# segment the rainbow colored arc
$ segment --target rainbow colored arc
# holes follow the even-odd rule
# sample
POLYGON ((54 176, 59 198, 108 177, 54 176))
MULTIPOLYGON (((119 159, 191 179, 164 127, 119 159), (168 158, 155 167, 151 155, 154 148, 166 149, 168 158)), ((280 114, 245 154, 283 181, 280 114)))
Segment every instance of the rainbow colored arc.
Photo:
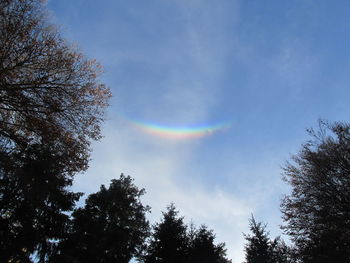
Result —
POLYGON ((171 139, 184 139, 197 138, 211 135, 220 130, 226 129, 230 126, 228 122, 224 122, 211 125, 186 126, 169 126, 158 124, 138 121, 132 120, 131 122, 133 126, 144 132, 161 137, 171 139))

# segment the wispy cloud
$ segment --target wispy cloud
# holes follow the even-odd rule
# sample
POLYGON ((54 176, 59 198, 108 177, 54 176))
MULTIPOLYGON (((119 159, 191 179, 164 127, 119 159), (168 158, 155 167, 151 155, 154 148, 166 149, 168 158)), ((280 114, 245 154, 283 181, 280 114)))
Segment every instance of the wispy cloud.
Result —
POLYGON ((131 175, 135 180, 135 184, 146 189, 147 193, 144 197, 144 203, 152 206, 152 212, 150 216, 151 222, 157 222, 161 216, 161 211, 165 210, 166 206, 173 202, 188 223, 192 220, 196 224, 205 224, 214 229, 217 236, 217 241, 226 242, 229 249, 229 256, 236 259, 242 257, 242 228, 246 227, 246 220, 253 209, 253 204, 231 193, 225 192, 218 186, 208 191, 201 183, 190 179, 191 175, 187 173, 188 169, 198 141, 183 143, 168 143, 160 142, 158 138, 151 137, 126 128, 118 132, 119 125, 108 125, 104 132, 106 137, 94 146, 93 160, 87 174, 77 177, 75 186, 78 190, 88 193, 96 191, 101 183, 108 185, 110 180, 118 177, 121 172, 131 175))

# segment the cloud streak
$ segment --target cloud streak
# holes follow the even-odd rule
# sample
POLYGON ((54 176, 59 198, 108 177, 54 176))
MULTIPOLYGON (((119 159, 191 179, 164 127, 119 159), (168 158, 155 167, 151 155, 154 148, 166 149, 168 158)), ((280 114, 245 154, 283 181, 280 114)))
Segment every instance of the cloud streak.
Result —
POLYGON ((143 197, 144 203, 152 206, 151 223, 160 220, 161 212, 173 201, 188 223, 192 220, 196 224, 205 224, 214 229, 219 242, 227 242, 229 250, 229 256, 235 258, 242 258, 242 239, 241 230, 247 224, 246 220, 253 208, 253 204, 240 198, 233 194, 225 192, 218 186, 208 191, 200 182, 191 179, 188 173, 188 167, 199 141, 183 143, 161 143, 158 139, 144 135, 136 131, 125 129, 116 133, 117 124, 109 124, 104 132, 106 138, 94 146, 93 160, 87 174, 77 177, 75 184, 76 189, 87 193, 96 192, 100 184, 108 185, 110 180, 118 177, 121 172, 131 175, 135 180, 135 185, 146 188, 147 194, 143 197))

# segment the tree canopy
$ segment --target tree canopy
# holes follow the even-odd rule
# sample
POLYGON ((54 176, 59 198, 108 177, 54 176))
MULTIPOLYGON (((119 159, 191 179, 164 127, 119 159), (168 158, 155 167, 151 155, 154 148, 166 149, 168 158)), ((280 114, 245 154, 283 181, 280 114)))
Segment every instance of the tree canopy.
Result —
POLYGON ((150 238, 146 252, 142 259, 142 262, 149 263, 173 263, 177 262, 190 263, 194 263, 198 262, 205 263, 230 263, 231 261, 226 258, 226 249, 224 243, 214 244, 215 236, 212 230, 210 230, 204 225, 197 229, 192 224, 189 228, 184 222, 184 218, 179 216, 174 204, 167 207, 167 211, 163 213, 163 217, 160 223, 156 223, 153 228, 153 232, 150 238))
POLYGON ((247 240, 247 244, 245 246, 245 263, 294 263, 291 258, 291 249, 278 237, 272 240, 270 239, 269 234, 266 230, 266 225, 264 225, 260 222, 256 222, 255 218, 252 216, 249 223, 251 234, 245 235, 245 239, 247 240))
POLYGON ((58 253, 54 258, 54 262, 113 262, 128 263, 132 257, 139 256, 143 249, 144 241, 148 235, 149 229, 149 224, 146 218, 146 214, 151 209, 147 206, 144 206, 140 200, 141 196, 145 193, 144 189, 138 189, 134 184, 130 176, 121 175, 118 180, 113 179, 108 189, 103 184, 99 192, 89 195, 83 208, 79 208, 74 211, 71 229, 66 239, 61 242, 58 253))
POLYGON ((285 197, 281 206, 285 223, 284 230, 291 236, 299 251, 299 255, 303 262, 315 262, 319 263, 328 262, 350 262, 350 124, 338 122, 331 124, 321 121, 319 131, 309 130, 312 139, 303 145, 299 153, 292 158, 293 163, 288 163, 284 169, 285 179, 292 188, 292 192, 285 197))
POLYGON ((0 201, 1 208, 0 261, 29 261, 29 255, 35 251, 39 253, 41 262, 43 262, 57 239, 63 236, 69 218, 67 214, 72 210, 80 195, 68 190, 76 173, 87 169, 90 151, 90 142, 100 138, 100 127, 110 95, 109 89, 99 82, 98 78, 101 68, 95 61, 87 59, 84 55, 62 38, 56 27, 49 23, 43 2, 39 0, 2 0, 0 4, 0 201))
POLYGON ((65 177, 62 173, 63 167, 56 163, 56 159, 54 155, 42 145, 31 145, 24 155, 14 154, 5 158, 1 154, 0 159, 0 209, 1 213, 0 222, 0 261, 3 262, 10 260, 22 262, 27 262, 31 253, 35 250, 39 251, 42 262, 54 243, 50 242, 50 239, 58 239, 63 237, 69 220, 69 216, 63 212, 70 211, 74 208, 75 202, 80 198, 80 193, 74 193, 66 190, 66 187, 72 183, 70 178, 65 177))
POLYGON ((250 220, 250 229, 253 235, 245 235, 245 237, 248 242, 245 247, 246 259, 246 263, 272 263, 271 251, 270 242, 269 238, 264 226, 259 222, 255 221, 253 216, 250 220))
POLYGON ((144 258, 144 263, 156 263, 160 262, 167 263, 186 262, 188 246, 187 226, 185 224, 182 217, 178 217, 178 212, 173 204, 167 207, 167 211, 163 213, 163 217, 162 221, 154 226, 152 235, 148 246, 146 255, 144 258))
POLYGON ((2 151, 20 151, 32 144, 54 142, 51 149, 60 152, 64 149, 70 153, 71 161, 66 163, 67 168, 77 171, 86 169, 89 150, 89 141, 100 137, 100 126, 110 93, 109 89, 98 82, 98 76, 101 71, 100 65, 93 60, 86 59, 84 55, 62 38, 55 26, 49 23, 42 0, 6 0, 0 2, 0 145, 2 151))
POLYGON ((186 262, 193 263, 230 263, 231 261, 226 258, 226 252, 225 243, 221 243, 217 244, 214 243, 215 237, 213 230, 209 230, 206 225, 202 225, 197 229, 193 229, 193 233, 190 233, 189 237, 190 241, 189 244, 188 261, 186 262))

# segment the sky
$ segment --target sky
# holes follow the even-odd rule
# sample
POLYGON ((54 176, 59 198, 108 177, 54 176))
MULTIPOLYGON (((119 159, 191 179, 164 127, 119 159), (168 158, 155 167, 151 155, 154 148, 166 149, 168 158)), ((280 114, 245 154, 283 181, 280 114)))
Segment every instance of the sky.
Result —
POLYGON ((248 220, 252 213, 258 221, 265 222, 272 237, 282 234, 279 226, 283 224, 279 207, 280 199, 290 190, 281 179, 282 167, 308 138, 306 128, 317 127, 318 118, 334 121, 348 121, 350 112, 350 77, 350 33, 350 1, 302 0, 281 1, 277 0, 127 0, 49 0, 48 5, 52 22, 58 25, 64 37, 82 50, 85 55, 100 62, 104 68, 104 73, 99 79, 112 90, 113 96, 102 128, 103 140, 93 143, 90 166, 87 172, 76 177, 74 190, 90 193, 98 191, 101 184, 108 185, 111 179, 118 178, 121 173, 132 176, 137 186, 147 190, 142 202, 153 207, 149 218, 152 223, 159 221, 166 206, 173 202, 187 222, 193 221, 196 225, 205 224, 216 233, 217 241, 226 243, 229 258, 235 263, 244 261, 244 233, 248 233, 248 220))

